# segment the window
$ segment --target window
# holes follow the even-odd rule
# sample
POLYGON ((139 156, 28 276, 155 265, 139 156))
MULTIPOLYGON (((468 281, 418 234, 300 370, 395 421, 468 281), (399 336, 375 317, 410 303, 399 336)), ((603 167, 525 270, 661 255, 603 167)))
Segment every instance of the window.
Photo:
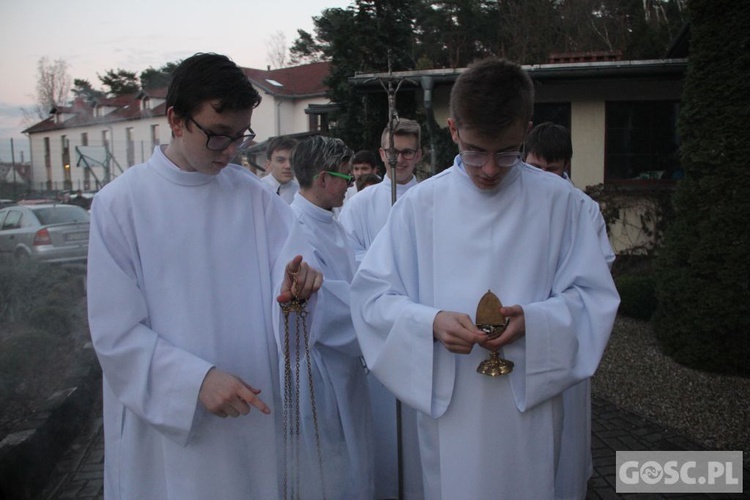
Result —
POLYGON ((336 105, 324 104, 310 104, 304 111, 308 116, 308 131, 315 132, 327 133, 334 124, 330 120, 330 115, 337 109, 336 105))
POLYGON ((126 147, 127 163, 129 167, 135 164, 135 151, 134 134, 133 127, 127 127, 126 130, 126 147))
POLYGON ((638 101, 634 102, 606 102, 605 182, 676 180, 681 178, 683 174, 678 155, 679 141, 677 122, 679 103, 675 101, 638 101))
POLYGON ((51 190, 52 186, 52 182, 51 180, 52 176, 51 163, 51 159, 50 138, 45 136, 44 141, 44 154, 45 160, 46 184, 46 189, 51 190))
POLYGON ((571 107, 569 102, 565 102, 563 103, 536 103, 534 106, 534 111, 532 120, 534 125, 546 122, 552 122, 565 127, 570 131, 571 115, 571 107))
POLYGON ((159 145, 160 145, 159 130, 159 124, 155 124, 151 126, 152 149, 159 145))
POLYGON ((70 156, 70 149, 68 137, 64 135, 61 138, 62 157, 63 175, 63 181, 64 189, 68 190, 72 189, 71 173, 70 156))
POLYGON ((3 223, 2 229, 5 230, 17 229, 21 227, 22 212, 18 211, 12 210, 8 212, 6 217, 3 223))

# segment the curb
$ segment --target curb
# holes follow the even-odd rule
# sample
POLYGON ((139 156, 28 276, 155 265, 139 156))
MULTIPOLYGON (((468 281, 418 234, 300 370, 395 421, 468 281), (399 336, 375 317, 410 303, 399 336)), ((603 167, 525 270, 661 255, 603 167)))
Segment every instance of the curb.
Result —
POLYGON ((66 380, 65 389, 56 392, 48 398, 43 408, 0 442, 0 500, 16 499, 20 500, 33 499, 45 486, 57 462, 73 440, 84 428, 95 397, 95 391, 100 388, 101 372, 92 344, 89 342, 78 352, 76 361, 77 367, 66 380))

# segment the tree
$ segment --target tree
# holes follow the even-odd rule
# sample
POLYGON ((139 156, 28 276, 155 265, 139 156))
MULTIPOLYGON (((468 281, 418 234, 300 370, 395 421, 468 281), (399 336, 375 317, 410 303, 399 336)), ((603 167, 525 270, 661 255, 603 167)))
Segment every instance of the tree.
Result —
POLYGON ((81 99, 90 104, 96 100, 105 96, 103 91, 94 89, 89 81, 84 79, 73 79, 74 86, 71 90, 76 99, 81 99))
POLYGON ((146 89, 154 89, 167 87, 171 81, 172 75, 180 61, 167 63, 158 69, 150 67, 140 73, 139 80, 140 78, 141 88, 146 89))
POLYGON ((61 58, 51 62, 46 56, 39 59, 37 68, 38 70, 36 92, 37 90, 36 99, 37 104, 30 110, 24 109, 25 122, 31 123, 37 119, 44 119, 48 117, 50 112, 54 107, 65 105, 68 100, 71 82, 71 78, 68 73, 68 65, 66 61, 61 58))
POLYGON ((750 301, 750 261, 747 257, 750 244, 750 171, 745 163, 750 153, 746 132, 750 119, 750 94, 747 90, 747 76, 750 72, 750 34, 747 29, 750 18, 750 3, 727 0, 689 0, 688 5, 691 22, 690 55, 678 124, 681 137, 681 158, 686 177, 679 185, 673 198, 675 217, 665 236, 665 244, 657 260, 656 287, 658 306, 654 319, 655 331, 664 351, 679 362, 703 370, 750 375, 750 301))
POLYGON ((277 69, 285 67, 286 63, 287 52, 286 37, 283 32, 279 30, 270 36, 266 42, 267 56, 267 61, 272 69, 277 69))
POLYGON ((295 40, 290 48, 290 55, 292 65, 319 62, 322 60, 322 48, 318 46, 312 34, 304 30, 297 29, 298 38, 295 40))
MULTIPOLYGON (((477 59, 493 55, 507 58, 522 64, 540 64, 548 62, 550 54, 557 52, 600 51, 620 50, 625 58, 662 58, 684 18, 682 6, 685 0, 356 0, 348 9, 327 9, 313 19, 314 34, 300 30, 290 49, 292 63, 327 60, 331 62, 331 71, 326 83, 330 87, 329 98, 338 106, 331 132, 357 148, 379 148, 380 134, 387 119, 387 99, 385 93, 361 93, 349 86, 348 79, 357 73, 383 73, 403 70, 464 67, 477 59)), ((416 93, 403 89, 397 96, 398 111, 404 116, 417 117, 416 93)), ((437 141, 439 137, 444 151, 454 150, 449 137, 437 130, 434 123, 423 123, 437 141)))
POLYGON ((110 97, 117 97, 131 94, 141 90, 137 80, 136 73, 120 69, 114 70, 110 69, 103 76, 97 74, 102 84, 107 88, 107 95, 110 97))
MULTIPOLYGON (((380 134, 387 120, 387 100, 385 94, 360 95, 349 86, 348 78, 358 72, 387 72, 390 66, 393 71, 415 69, 412 47, 413 12, 416 0, 357 0, 353 6, 346 9, 334 8, 324 10, 319 17, 313 17, 315 36, 301 30, 291 49, 293 60, 306 59, 331 60, 331 70, 325 82, 329 88, 329 98, 340 106, 333 118, 332 134, 341 138, 356 149, 364 148, 377 149, 380 144, 380 134)), ((398 110, 405 116, 413 117, 416 110, 413 94, 401 93, 398 110)))

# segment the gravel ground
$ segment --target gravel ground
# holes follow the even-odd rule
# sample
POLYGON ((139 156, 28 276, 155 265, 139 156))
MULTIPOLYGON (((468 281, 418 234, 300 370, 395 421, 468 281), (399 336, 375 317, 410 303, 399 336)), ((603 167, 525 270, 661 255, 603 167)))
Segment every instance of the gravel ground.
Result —
POLYGON ((592 380, 592 393, 635 413, 644 416, 709 449, 743 451, 746 465, 750 456, 750 379, 706 373, 680 365, 660 352, 650 323, 618 316, 609 344, 599 368, 592 380))

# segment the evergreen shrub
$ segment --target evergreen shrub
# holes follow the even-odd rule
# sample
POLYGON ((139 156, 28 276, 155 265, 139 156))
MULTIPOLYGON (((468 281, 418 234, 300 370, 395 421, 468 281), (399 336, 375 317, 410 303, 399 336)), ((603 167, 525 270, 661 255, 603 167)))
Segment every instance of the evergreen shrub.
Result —
POLYGON ((691 21, 691 47, 678 124, 681 138, 680 155, 686 178, 679 183, 673 199, 674 219, 667 231, 656 265, 656 292, 658 307, 654 317, 655 332, 664 352, 680 363, 702 370, 750 376, 750 270, 750 170, 747 166, 750 149, 747 132, 750 121, 750 94, 747 83, 750 67, 750 3, 727 0, 690 0, 688 4, 691 21))
POLYGON ((621 299, 618 313, 635 319, 644 320, 650 320, 657 307, 657 304, 654 287, 654 281, 651 276, 639 275, 623 275, 615 278, 615 283, 621 299))

